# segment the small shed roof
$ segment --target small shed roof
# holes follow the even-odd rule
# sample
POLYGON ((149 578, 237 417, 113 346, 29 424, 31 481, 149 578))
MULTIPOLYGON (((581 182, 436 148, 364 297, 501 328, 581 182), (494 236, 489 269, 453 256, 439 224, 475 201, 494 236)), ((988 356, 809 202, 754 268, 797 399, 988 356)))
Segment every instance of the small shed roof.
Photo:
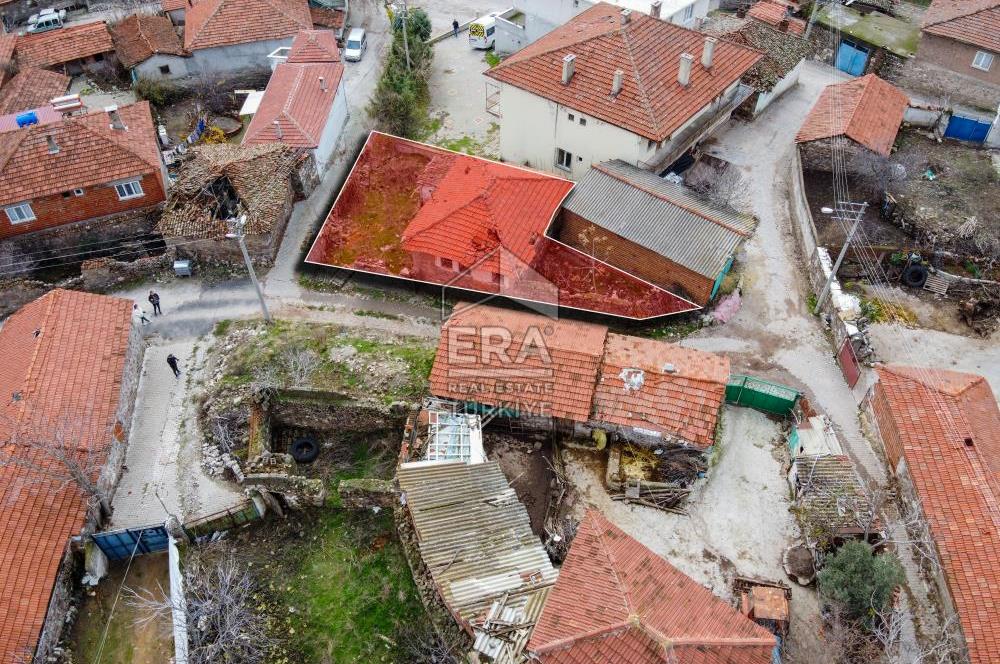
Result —
POLYGON ((715 279, 741 242, 752 233, 755 223, 753 219, 733 211, 715 207, 685 187, 667 181, 653 173, 618 160, 613 160, 593 166, 571 193, 564 204, 565 209, 617 235, 649 249, 709 279, 715 279))
POLYGON ((47 68, 98 54, 114 51, 115 47, 107 27, 103 21, 99 21, 31 35, 20 36, 16 42, 15 57, 19 66, 30 66, 47 68))
POLYGON ((0 89, 0 116, 36 108, 48 104, 51 99, 64 95, 69 86, 71 79, 63 74, 48 70, 31 67, 24 67, 0 89))
POLYGON ((923 16, 921 27, 924 32, 970 44, 1000 54, 1000 0, 934 0, 923 16))
POLYGON ((862 488, 860 481, 849 458, 843 455, 796 456, 794 463, 798 488, 797 502, 806 508, 808 512, 834 527, 839 531, 850 531, 860 529, 854 514, 865 514, 870 511, 870 503, 862 488))
POLYGON ((863 77, 828 86, 823 91, 806 118, 796 137, 796 142, 801 143, 844 135, 876 153, 888 156, 890 152, 909 103, 909 98, 903 91, 873 74, 869 74, 863 77))
POLYGON ((827 5, 818 11, 816 21, 823 26, 876 47, 882 48, 899 56, 909 58, 915 55, 919 41, 920 31, 919 26, 874 11, 864 15, 850 7, 835 2, 827 5))
POLYGON ((172 23, 165 16, 155 15, 132 15, 113 27, 111 33, 119 60, 124 67, 131 68, 158 54, 182 56, 186 54, 172 23))

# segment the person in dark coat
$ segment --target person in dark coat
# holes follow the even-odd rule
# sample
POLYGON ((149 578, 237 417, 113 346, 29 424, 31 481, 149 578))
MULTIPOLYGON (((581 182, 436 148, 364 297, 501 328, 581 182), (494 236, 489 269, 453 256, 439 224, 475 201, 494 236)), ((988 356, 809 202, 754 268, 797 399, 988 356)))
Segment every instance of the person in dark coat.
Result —
POLYGON ((457 38, 458 37, 459 25, 460 25, 457 19, 453 19, 452 25, 453 29, 453 36, 457 38))
POLYGON ((162 314, 160 306, 160 296, 153 290, 149 290, 148 300, 152 306, 154 315, 158 315, 162 314))
POLYGON ((169 354, 166 361, 173 372, 174 372, 175 378, 179 378, 181 372, 178 365, 178 359, 173 354, 169 354))

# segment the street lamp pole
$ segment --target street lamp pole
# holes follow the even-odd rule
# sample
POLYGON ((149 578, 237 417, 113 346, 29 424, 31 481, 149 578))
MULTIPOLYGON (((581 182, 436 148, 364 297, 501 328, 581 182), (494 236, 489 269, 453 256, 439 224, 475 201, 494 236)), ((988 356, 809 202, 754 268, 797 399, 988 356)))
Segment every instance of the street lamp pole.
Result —
POLYGON ((235 219, 231 220, 231 228, 230 232, 226 234, 226 238, 235 238, 239 245, 252 283, 256 291, 260 304, 265 322, 270 324, 272 321, 266 302, 245 243, 245 227, 246 219, 245 215, 242 215, 235 219))
POLYGON ((840 252, 833 266, 824 286, 817 299, 814 309, 814 313, 818 314, 829 293, 832 284, 853 239, 863 219, 868 203, 838 202, 836 210, 823 209, 823 213, 834 213, 834 219, 853 222, 840 252))

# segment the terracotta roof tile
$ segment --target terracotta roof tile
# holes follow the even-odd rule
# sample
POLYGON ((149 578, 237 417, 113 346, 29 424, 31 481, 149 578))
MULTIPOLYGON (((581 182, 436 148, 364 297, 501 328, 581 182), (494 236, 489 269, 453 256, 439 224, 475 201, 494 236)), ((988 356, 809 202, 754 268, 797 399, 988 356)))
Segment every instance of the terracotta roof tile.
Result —
POLYGON ((691 664, 769 664, 776 638, 615 526, 599 513, 591 509, 582 522, 529 641, 528 650, 543 664, 658 664, 664 662, 691 664))
POLYGON ((313 25, 336 30, 344 27, 345 21, 345 14, 342 10, 336 9, 329 9, 314 7, 309 7, 313 25))
MULTIPOLYGON (((34 438, 39 432, 67 426, 82 450, 90 449, 100 458, 106 453, 118 405, 131 325, 131 302, 117 298, 56 289, 12 314, 0 330, 0 394, 19 394, 19 400, 0 408, 0 443, 9 441, 12 435, 34 438)), ((0 541, 0 588, 0 661, 11 662, 34 652, 63 554, 70 537, 78 533, 83 525, 86 507, 77 490, 19 464, 1 464, 0 471, 0 531, 5 535, 0 541)), ((32 463, 53 463, 44 455, 32 463)))
POLYGON ((747 11, 747 16, 756 20, 775 27, 780 27, 783 21, 787 21, 787 31, 797 35, 804 34, 806 22, 801 19, 790 16, 786 5, 766 0, 755 4, 747 11))
POLYGON ((0 89, 0 116, 40 107, 46 104, 52 99, 65 94, 71 81, 70 77, 57 72, 30 67, 25 67, 0 89))
POLYGON ((301 30, 312 29, 312 20, 306 0, 201 0, 186 10, 185 17, 184 47, 189 51, 206 48, 286 38, 294 35, 301 30))
POLYGON ((287 63, 278 64, 269 80, 260 104, 249 125, 242 141, 243 145, 277 142, 294 147, 311 148, 317 147, 340 85, 344 70, 341 62, 287 63), (275 122, 279 122, 280 132, 275 126, 275 122))
POLYGON ((337 46, 336 37, 332 30, 302 30, 296 34, 291 46, 286 63, 302 63, 337 62, 341 60, 339 47, 337 46))
POLYGON ((949 590, 958 613, 972 664, 995 663, 1000 644, 1000 571, 995 562, 1000 546, 1000 411, 989 385, 983 377, 942 370, 887 365, 877 368, 879 380, 875 388, 887 399, 891 424, 901 444, 908 474, 919 497, 937 547, 949 590))
POLYGON ((1000 0, 934 0, 923 16, 922 30, 928 33, 953 39, 989 50, 1000 54, 1000 0))
POLYGON ((725 387, 731 369, 728 357, 654 340, 610 333, 608 337, 594 398, 593 420, 656 431, 669 436, 677 436, 699 447, 706 448, 713 444, 719 411, 725 399, 725 387))
POLYGON ((566 320, 554 320, 542 315, 483 306, 460 304, 443 327, 436 357, 430 378, 431 393, 439 397, 472 401, 491 406, 500 406, 534 415, 559 417, 581 422, 588 420, 607 330, 605 326, 566 320), (503 355, 490 352, 491 342, 506 343, 509 338, 510 346, 503 355))
POLYGON ((600 2, 511 56, 502 63, 486 72, 487 76, 598 118, 655 141, 666 140, 700 110, 710 103, 747 72, 762 55, 751 49, 722 41, 717 44, 714 67, 708 71, 696 60, 688 87, 681 86, 677 79, 681 53, 689 53, 699 59, 706 36, 638 12, 632 12, 630 21, 623 27, 620 22, 621 8, 600 2), (567 54, 575 54, 575 73, 567 86, 561 83, 562 59, 567 54), (624 87, 616 97, 611 95, 612 80, 617 69, 625 71, 624 87))
POLYGON ((187 0, 162 0, 160 2, 162 11, 166 12, 178 10, 187 10, 192 3, 187 0))
POLYGON ((161 171, 159 148, 148 101, 118 108, 127 130, 111 130, 107 114, 103 110, 49 124, 41 124, 0 134, 0 204, 16 203, 81 187, 85 187, 161 171), (53 137, 60 150, 53 154, 48 149, 48 135, 53 137))
POLYGON ((173 25, 166 16, 131 15, 111 29, 112 39, 115 45, 119 61, 127 68, 131 68, 158 54, 176 55, 180 56, 185 55, 185 51, 173 25))
POLYGON ((910 99, 904 92, 873 74, 869 74, 863 77, 827 86, 823 91, 806 118, 795 139, 800 143, 843 135, 879 154, 887 156, 890 152, 910 99))
POLYGON ((51 67, 75 60, 116 50, 105 22, 95 22, 86 24, 73 26, 33 35, 26 35, 18 38, 15 53, 18 64, 23 67, 27 66, 43 68, 51 67))
MULTIPOLYGON (((0 33, 0 67, 5 67, 13 60, 15 48, 17 40, 17 35, 13 33, 0 33)), ((2 76, 0 76, 0 81, 3 81, 2 76)))

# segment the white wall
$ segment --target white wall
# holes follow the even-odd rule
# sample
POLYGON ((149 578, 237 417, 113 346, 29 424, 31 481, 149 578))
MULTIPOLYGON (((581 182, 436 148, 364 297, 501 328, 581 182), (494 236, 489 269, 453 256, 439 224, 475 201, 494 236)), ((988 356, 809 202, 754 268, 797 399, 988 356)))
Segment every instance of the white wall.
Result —
POLYGON ((330 163, 349 115, 346 93, 343 80, 341 80, 318 145, 314 152, 317 173, 321 175, 326 169, 330 163))
POLYGON ((188 74, 187 64, 188 58, 171 55, 157 54, 133 68, 133 78, 144 78, 154 80, 182 78, 188 74), (169 67, 169 74, 161 74, 160 67, 165 65, 169 67))
POLYGON ((220 72, 229 72, 248 69, 269 68, 269 61, 266 56, 280 46, 291 46, 292 36, 281 39, 269 40, 219 47, 194 50, 187 63, 188 73, 192 75, 220 72))
POLYGON ((802 60, 784 77, 780 80, 770 92, 762 92, 758 95, 758 99, 753 114, 755 116, 761 112, 769 105, 787 91, 798 83, 799 78, 804 61, 802 60))
POLYGON ((525 165, 572 179, 582 177, 589 169, 591 164, 617 158, 636 165, 649 159, 655 151, 650 149, 645 138, 587 115, 506 84, 501 84, 500 108, 502 113, 500 136, 500 149, 503 160, 512 164, 525 165), (557 147, 573 153, 572 169, 568 172, 555 166, 557 147), (578 124, 581 117, 587 119, 585 127, 578 124), (572 122, 568 119, 569 112, 575 116, 572 122))

